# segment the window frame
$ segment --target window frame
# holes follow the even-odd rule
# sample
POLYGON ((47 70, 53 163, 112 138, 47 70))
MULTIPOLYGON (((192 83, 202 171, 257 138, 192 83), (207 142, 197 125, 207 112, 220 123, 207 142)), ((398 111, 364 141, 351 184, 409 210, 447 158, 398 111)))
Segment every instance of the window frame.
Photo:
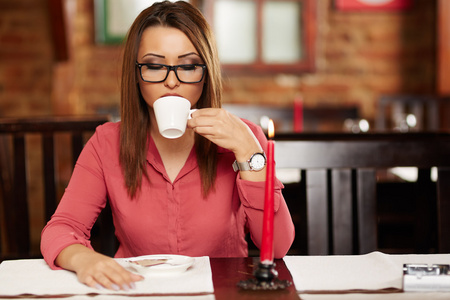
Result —
MULTIPOLYGON (((249 0, 256 3, 257 15, 257 50, 255 62, 242 64, 238 63, 228 64, 230 63, 222 63, 222 68, 225 73, 230 74, 262 74, 285 73, 304 73, 314 71, 316 67, 315 60, 317 25, 317 17, 316 0, 249 0), (262 61, 263 15, 263 3, 267 1, 280 1, 299 2, 302 6, 301 16, 302 48, 303 57, 299 61, 291 63, 266 63, 262 61)), ((219 0, 204 0, 203 5, 204 13, 214 31, 214 5, 219 0)))

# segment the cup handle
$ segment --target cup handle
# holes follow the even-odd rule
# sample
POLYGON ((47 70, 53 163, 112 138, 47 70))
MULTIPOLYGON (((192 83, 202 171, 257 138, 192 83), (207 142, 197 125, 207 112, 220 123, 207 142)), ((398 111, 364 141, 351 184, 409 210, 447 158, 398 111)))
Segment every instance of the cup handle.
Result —
POLYGON ((189 111, 188 120, 191 119, 192 119, 192 113, 193 113, 197 110, 199 109, 192 109, 189 111))

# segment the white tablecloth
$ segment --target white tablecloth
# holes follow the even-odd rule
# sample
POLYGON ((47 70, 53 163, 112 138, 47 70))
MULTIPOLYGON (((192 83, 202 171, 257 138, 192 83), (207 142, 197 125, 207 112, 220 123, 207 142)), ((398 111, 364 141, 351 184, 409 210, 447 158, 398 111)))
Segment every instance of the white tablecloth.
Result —
MULTIPOLYGON (((430 264, 450 264, 450 254, 416 255, 390 255, 379 252, 373 252, 365 255, 329 256, 286 256, 284 259, 286 265, 290 271, 297 290, 304 293, 331 292, 368 292, 399 291, 403 290, 403 264, 409 263, 430 264)), ((450 292, 448 296, 450 300, 450 292)))
POLYGON ((185 272, 179 274, 175 274, 158 276, 146 276, 143 281, 136 282, 136 289, 128 291, 119 291, 117 292, 105 289, 100 290, 86 286, 78 281, 75 273, 64 270, 51 270, 43 259, 23 260, 13 260, 5 261, 0 264, 0 298, 3 296, 13 296, 26 294, 43 296, 58 295, 90 295, 94 294, 141 295, 151 295, 162 294, 166 295, 189 294, 195 295, 210 294, 214 293, 209 257, 196 257, 193 265, 185 272))

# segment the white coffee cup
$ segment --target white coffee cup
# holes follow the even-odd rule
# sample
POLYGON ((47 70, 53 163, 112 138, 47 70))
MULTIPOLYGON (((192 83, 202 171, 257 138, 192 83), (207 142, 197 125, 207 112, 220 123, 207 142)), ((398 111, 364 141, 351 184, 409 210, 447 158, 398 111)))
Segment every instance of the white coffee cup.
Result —
POLYGON ((157 122, 159 131, 162 136, 169 139, 173 139, 181 137, 185 132, 187 124, 187 120, 191 118, 191 114, 197 109, 190 109, 191 103, 186 99, 182 97, 176 96, 168 96, 157 99, 154 103, 153 107, 157 122))

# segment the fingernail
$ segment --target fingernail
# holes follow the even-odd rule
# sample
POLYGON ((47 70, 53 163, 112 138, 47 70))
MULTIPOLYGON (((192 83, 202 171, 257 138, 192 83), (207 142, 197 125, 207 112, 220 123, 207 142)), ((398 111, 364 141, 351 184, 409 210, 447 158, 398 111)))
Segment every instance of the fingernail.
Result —
POLYGON ((135 282, 131 282, 130 285, 131 289, 135 289, 136 287, 136 286, 135 282))
POLYGON ((140 281, 145 279, 146 278, 140 275, 137 275, 135 276, 136 280, 140 281))
POLYGON ((131 288, 126 284, 123 284, 122 287, 123 290, 127 291, 131 288))
POLYGON ((114 284, 112 284, 111 287, 113 290, 118 291, 120 290, 120 287, 118 285, 114 284))
POLYGON ((94 287, 98 290, 102 290, 105 288, 103 286, 97 283, 97 285, 96 283, 94 287))

